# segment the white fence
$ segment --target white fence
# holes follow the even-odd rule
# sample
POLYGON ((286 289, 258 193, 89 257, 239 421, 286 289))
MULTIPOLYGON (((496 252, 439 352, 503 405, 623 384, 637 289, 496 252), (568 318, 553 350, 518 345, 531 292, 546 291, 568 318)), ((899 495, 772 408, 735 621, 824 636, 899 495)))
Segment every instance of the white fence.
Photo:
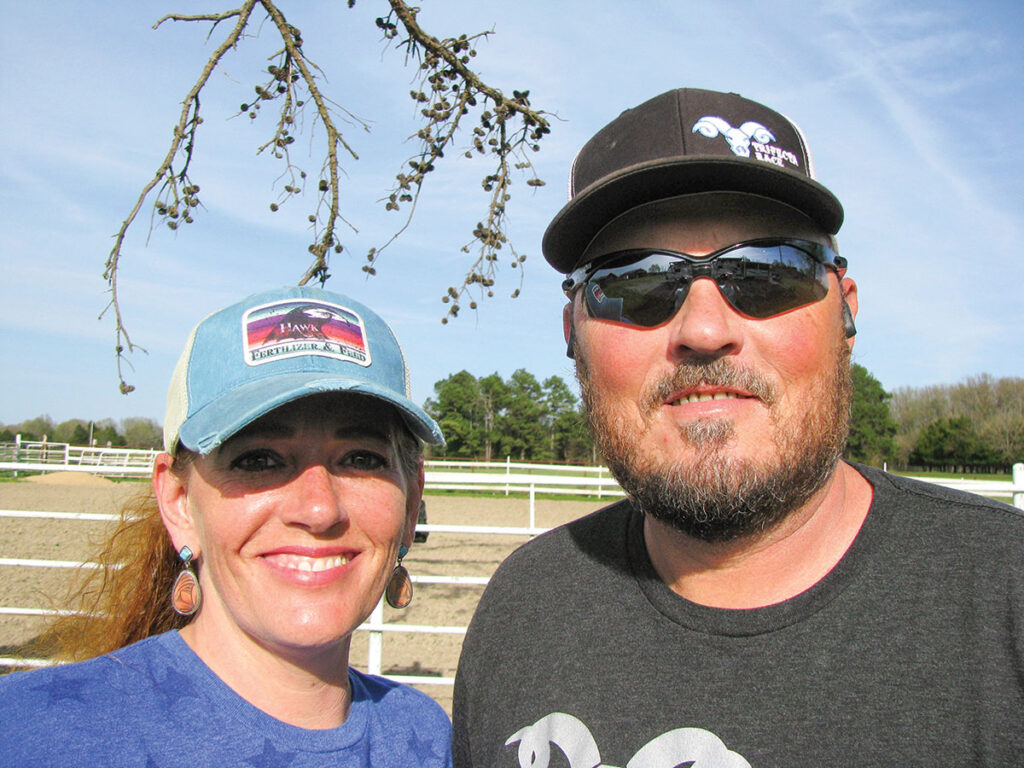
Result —
POLYGON ((151 472, 154 459, 159 451, 105 447, 77 446, 61 443, 21 441, 20 437, 15 443, 0 444, 0 470, 20 472, 74 471, 95 473, 115 477, 148 476, 151 472))
MULTIPOLYGON (((534 536, 546 530, 536 526, 535 494, 568 494, 606 499, 624 495, 621 489, 605 468, 531 464, 429 460, 426 464, 426 490, 462 490, 529 494, 529 524, 524 527, 475 526, 427 524, 420 527, 426 532, 501 535, 534 536)), ((65 446, 55 449, 21 454, 29 461, 0 461, 0 471, 30 472, 49 471, 85 471, 107 475, 147 475, 154 453, 116 449, 94 449, 65 446)), ((382 605, 378 605, 371 617, 359 630, 369 632, 368 672, 380 674, 383 667, 383 633, 388 632, 447 634, 464 634, 467 627, 396 624, 385 624, 382 605)), ((1010 501, 1024 510, 1024 464, 1015 464, 1012 481, 948 480, 920 479, 1010 501)), ((114 520, 114 515, 38 511, 0 510, 0 517, 34 517, 83 520, 114 520)), ((89 563, 0 557, 0 566, 15 567, 66 568, 91 567, 89 563)), ((478 587, 487 584, 488 578, 469 576, 422 576, 413 576, 414 582, 478 587)), ((452 677, 403 675, 391 675, 393 679, 406 683, 452 685, 452 677)), ((50 615, 53 611, 0 606, 0 615, 50 615)), ((32 666, 49 664, 45 659, 0 658, 0 666, 32 666)))
MULTIPOLYGON (((591 497, 604 501, 623 496, 623 491, 604 467, 574 467, 506 462, 482 462, 430 460, 425 463, 426 491, 458 490, 504 494, 525 494, 528 499, 527 525, 519 527, 424 524, 417 528, 427 533, 532 537, 547 530, 536 525, 536 497, 537 493, 591 497)), ((27 473, 69 471, 119 477, 148 475, 156 452, 119 449, 101 449, 49 444, 22 445, 17 461, 0 461, 0 471, 27 473)), ((379 604, 368 620, 358 630, 369 633, 367 671, 381 675, 383 667, 383 633, 423 633, 460 636, 466 632, 466 626, 391 624, 384 621, 383 605, 379 604)), ((113 521, 117 516, 108 514, 41 511, 0 510, 0 517, 72 520, 113 521)), ((46 568, 69 569, 96 567, 94 563, 5 557, 0 556, 0 567, 46 568)), ((440 584, 478 588, 485 586, 489 578, 476 576, 434 576, 413 574, 413 584, 440 584)), ((452 686, 453 677, 429 675, 387 675, 401 683, 452 686)), ((48 609, 0 606, 0 615, 31 616, 49 616, 56 612, 48 609)), ((45 659, 0 657, 0 666, 13 667, 43 666, 53 663, 45 659)), ((0 458, 10 458, 0 448, 0 458)))
MULTIPOLYGON (((391 624, 384 622, 383 602, 380 602, 368 619, 357 631, 369 633, 366 670, 372 674, 381 675, 384 667, 383 650, 383 633, 425 633, 443 635, 465 635, 466 626, 391 624)), ((543 533, 547 529, 535 527, 535 497, 530 496, 530 525, 521 527, 473 526, 437 524, 420 524, 416 530, 432 534, 456 533, 460 534, 517 536, 530 537, 543 533)), ((119 517, 113 514, 12 510, 0 510, 0 518, 42 519, 115 522, 119 517)), ((0 567, 65 569, 96 568, 97 563, 59 560, 0 557, 0 567)), ((413 584, 439 584, 479 588, 487 584, 489 578, 476 576, 434 576, 412 574, 413 584)), ((433 675, 400 675, 388 674, 389 678, 405 683, 450 686, 454 681, 452 677, 433 675)), ((51 609, 10 606, 0 606, 0 616, 52 616, 66 612, 51 609)), ((35 667, 52 665, 52 661, 40 658, 0 657, 0 667, 35 667)), ((0 645, 5 644, 0 637, 0 645)))
MULTIPOLYGON (((506 462, 482 462, 459 460, 428 459, 425 466, 427 487, 431 490, 454 490, 517 493, 535 492, 608 498, 625 495, 607 468, 582 466, 506 462)), ((0 471, 27 473, 66 471, 91 473, 111 477, 145 477, 151 473, 153 461, 158 451, 146 450, 76 446, 60 443, 20 442, 0 445, 0 471)))
MULTIPOLYGON (((607 468, 584 466, 506 462, 481 462, 460 460, 428 459, 425 464, 427 490, 456 490, 484 492, 565 494, 598 498, 621 497, 624 493, 607 468)), ((78 471, 116 477, 149 476, 157 451, 146 450, 76 446, 60 443, 20 442, 0 445, 0 471, 29 472, 78 471)), ((917 479, 1008 501, 1024 510, 1024 463, 1014 464, 1012 481, 973 480, 968 478, 940 479, 921 477, 917 479)))

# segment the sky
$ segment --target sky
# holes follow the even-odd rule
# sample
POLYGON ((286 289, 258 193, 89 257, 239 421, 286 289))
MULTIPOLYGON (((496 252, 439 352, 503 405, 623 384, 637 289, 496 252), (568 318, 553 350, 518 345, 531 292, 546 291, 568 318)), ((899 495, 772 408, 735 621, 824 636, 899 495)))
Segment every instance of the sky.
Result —
MULTIPOLYGON (((508 211, 512 243, 527 258, 521 271, 501 262, 494 297, 442 326, 444 292, 461 281, 470 264, 460 250, 487 209, 483 165, 451 152, 428 181, 411 225, 381 257, 376 277, 365 278, 361 254, 386 240, 402 221, 379 202, 414 147, 405 140, 419 128, 409 94, 416 70, 382 40, 373 20, 387 11, 384 1, 279 0, 287 19, 302 30, 306 55, 323 69, 329 98, 371 126, 346 125, 343 132, 360 159, 344 161, 342 241, 350 255, 333 256, 327 288, 362 300, 392 323, 410 363, 413 399, 423 404, 439 381, 463 369, 477 376, 525 369, 538 378, 574 379, 562 335, 560 277, 540 255, 543 230, 566 201, 567 171, 579 146, 622 111, 678 86, 733 91, 782 111, 801 126, 812 148, 818 178, 841 199, 847 216, 838 241, 860 290, 855 356, 888 390, 951 383, 984 373, 999 377, 1024 375, 1024 291, 1020 255, 1024 234, 1024 6, 1016 0, 773 0, 647 0, 631 3, 602 0, 421 0, 420 24, 438 38, 491 30, 472 63, 486 81, 506 92, 529 89, 532 105, 551 114, 552 131, 532 158, 543 188, 516 181, 508 211)), ((222 11, 215 0, 112 1, 1 0, 0 260, 0 423, 12 424, 44 414, 55 420, 143 417, 162 422, 167 381, 191 327, 205 315, 256 291, 297 282, 308 265, 306 216, 315 202, 311 194, 270 213, 284 183, 273 160, 255 152, 271 133, 270 120, 235 117, 276 47, 270 27, 257 27, 208 84, 193 172, 204 207, 189 227, 151 230, 145 212, 128 235, 119 280, 123 317, 137 351, 125 376, 137 390, 120 395, 114 353, 114 327, 103 269, 117 229, 166 154, 183 99, 225 30, 183 23, 152 24, 164 14, 222 11)), ((316 147, 300 138, 293 157, 314 176, 320 165, 316 147)))

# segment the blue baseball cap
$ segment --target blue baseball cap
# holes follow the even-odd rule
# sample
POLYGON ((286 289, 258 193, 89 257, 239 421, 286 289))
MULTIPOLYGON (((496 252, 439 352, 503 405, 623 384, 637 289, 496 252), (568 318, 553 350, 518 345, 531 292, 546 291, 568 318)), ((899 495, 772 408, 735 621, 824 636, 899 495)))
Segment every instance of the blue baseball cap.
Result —
POLYGON ((404 354, 390 326, 366 305, 342 295, 307 286, 293 286, 256 294, 206 317, 192 331, 171 377, 164 424, 164 448, 172 454, 179 443, 201 454, 208 454, 232 435, 270 411, 301 397, 326 392, 349 392, 375 397, 396 407, 412 433, 427 444, 445 445, 439 425, 410 399, 410 382, 404 354))

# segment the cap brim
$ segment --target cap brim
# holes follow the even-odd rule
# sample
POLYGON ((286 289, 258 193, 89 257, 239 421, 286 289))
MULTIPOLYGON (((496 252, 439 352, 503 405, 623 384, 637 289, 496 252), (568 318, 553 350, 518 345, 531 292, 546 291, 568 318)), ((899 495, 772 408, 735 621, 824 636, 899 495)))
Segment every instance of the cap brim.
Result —
POLYGON ((569 273, 576 267, 586 247, 603 226, 622 213, 650 202, 690 194, 727 191, 759 195, 785 203, 803 212, 829 234, 837 233, 843 221, 843 210, 839 201, 827 188, 803 175, 766 163, 753 163, 746 158, 706 157, 690 158, 683 157, 650 161, 606 176, 580 192, 562 208, 549 225, 543 237, 542 250, 547 261, 562 273, 569 273))
POLYGON ((224 395, 188 417, 179 429, 178 438, 185 447, 204 455, 209 453, 238 431, 262 416, 285 404, 305 396, 330 392, 348 392, 374 397, 396 407, 412 433, 427 444, 444 445, 445 441, 437 423, 416 404, 386 388, 377 386, 362 379, 333 376, 326 376, 322 373, 295 373, 274 376, 250 382, 224 395))

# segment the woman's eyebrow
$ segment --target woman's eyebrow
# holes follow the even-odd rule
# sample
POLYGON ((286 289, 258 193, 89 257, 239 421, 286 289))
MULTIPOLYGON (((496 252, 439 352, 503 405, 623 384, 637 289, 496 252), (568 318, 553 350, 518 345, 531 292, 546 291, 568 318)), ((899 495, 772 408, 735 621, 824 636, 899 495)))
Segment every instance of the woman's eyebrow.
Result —
MULTIPOLYGON (((286 438, 296 435, 299 430, 290 422, 269 420, 256 422, 244 428, 230 438, 227 442, 231 442, 237 439, 286 438)), ((365 423, 342 423, 335 428, 333 435, 336 439, 373 439, 386 442, 390 441, 393 433, 392 429, 365 423)))
POLYGON ((233 440, 237 438, 268 437, 291 437, 295 432, 295 428, 286 422, 262 421, 258 421, 247 426, 228 439, 233 440))
POLYGON ((386 442, 390 442, 391 436, 391 430, 383 430, 377 427, 368 425, 360 424, 362 425, 341 425, 335 432, 335 437, 341 439, 373 439, 386 442))

